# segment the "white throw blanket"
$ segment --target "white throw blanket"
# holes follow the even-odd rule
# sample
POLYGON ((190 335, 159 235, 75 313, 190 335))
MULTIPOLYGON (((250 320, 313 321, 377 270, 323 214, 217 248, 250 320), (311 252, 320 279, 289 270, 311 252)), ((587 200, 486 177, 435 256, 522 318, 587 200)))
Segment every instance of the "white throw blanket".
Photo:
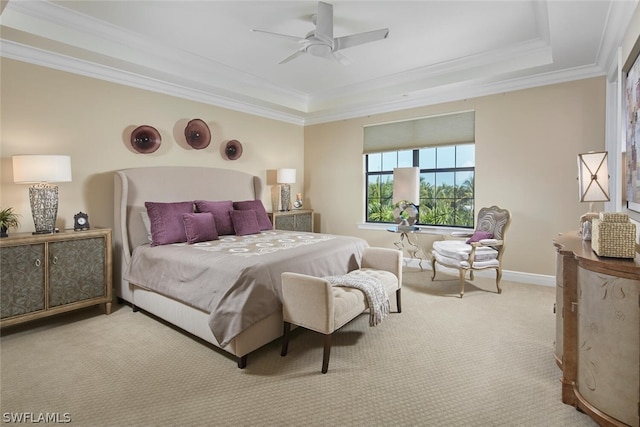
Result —
POLYGON ((370 311, 370 326, 375 326, 381 322, 390 312, 390 302, 384 286, 377 278, 371 276, 367 276, 348 274, 343 275, 323 277, 334 286, 351 287, 362 291, 367 299, 368 304, 370 311))

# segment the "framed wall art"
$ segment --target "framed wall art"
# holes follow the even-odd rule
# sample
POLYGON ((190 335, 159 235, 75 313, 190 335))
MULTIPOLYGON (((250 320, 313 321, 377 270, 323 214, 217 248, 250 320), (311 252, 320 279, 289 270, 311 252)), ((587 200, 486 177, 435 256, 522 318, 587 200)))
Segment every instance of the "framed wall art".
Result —
POLYGON ((629 210, 640 215, 640 39, 639 37, 624 65, 623 70, 624 81, 623 88, 623 121, 625 128, 623 131, 626 137, 626 153, 624 157, 625 162, 623 174, 624 178, 626 202, 629 210))

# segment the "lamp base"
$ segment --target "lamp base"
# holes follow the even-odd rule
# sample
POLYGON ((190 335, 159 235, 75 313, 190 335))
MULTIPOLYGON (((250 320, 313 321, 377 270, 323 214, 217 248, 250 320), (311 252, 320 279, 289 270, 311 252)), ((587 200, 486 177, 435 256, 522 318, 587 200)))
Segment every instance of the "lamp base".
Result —
POLYGON ((398 224, 398 229, 403 227, 407 230, 414 226, 418 219, 418 211, 417 206, 410 202, 402 201, 397 204, 397 206, 393 211, 394 219, 395 223, 398 224))
POLYGON ((592 220, 599 217, 599 213, 591 212, 593 206, 593 202, 590 205, 590 212, 583 214, 580 218, 580 233, 584 241, 591 241, 592 237, 592 220))
POLYGON ((281 184, 281 211, 289 211, 290 209, 290 185, 288 184, 281 184))
POLYGON ((44 183, 36 184, 29 187, 29 196, 31 209, 35 227, 35 232, 32 234, 51 234, 55 232, 55 222, 57 217, 58 205, 58 187, 55 185, 44 183))

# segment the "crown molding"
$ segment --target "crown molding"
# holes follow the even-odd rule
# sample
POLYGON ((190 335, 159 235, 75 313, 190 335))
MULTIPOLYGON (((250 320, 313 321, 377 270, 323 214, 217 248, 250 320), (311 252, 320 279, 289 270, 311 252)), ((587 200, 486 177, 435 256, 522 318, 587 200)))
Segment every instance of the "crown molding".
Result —
POLYGON ((28 63, 123 85, 182 98, 245 113, 298 125, 304 125, 304 119, 302 115, 281 111, 282 107, 274 106, 260 106, 256 100, 241 100, 227 96, 223 96, 174 84, 164 81, 110 67, 35 48, 6 40, 0 38, 0 56, 28 63))
POLYGON ((252 99, 241 100, 204 91, 197 90, 98 64, 88 62, 6 40, 0 40, 1 45, 0 56, 37 65, 150 91, 178 97, 262 117, 302 126, 323 123, 432 105, 476 97, 589 78, 605 75, 605 71, 595 65, 586 67, 543 74, 526 78, 518 78, 497 82, 484 83, 480 82, 470 82, 436 87, 422 92, 418 95, 408 95, 400 99, 377 102, 367 102, 329 110, 306 113, 283 111, 283 107, 276 105, 260 105, 258 100, 252 99))

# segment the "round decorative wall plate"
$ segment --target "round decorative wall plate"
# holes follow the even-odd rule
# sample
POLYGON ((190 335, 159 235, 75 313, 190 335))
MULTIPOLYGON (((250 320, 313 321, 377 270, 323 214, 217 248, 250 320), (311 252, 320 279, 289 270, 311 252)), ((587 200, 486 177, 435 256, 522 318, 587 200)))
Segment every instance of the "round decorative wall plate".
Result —
POLYGON ((132 131, 130 140, 132 148, 136 151, 140 153, 146 154, 155 152, 161 146, 161 137, 159 132, 153 127, 146 125, 142 125, 132 131))
POLYGON ((243 150, 242 146, 240 142, 236 140, 231 140, 226 143, 225 152, 226 157, 230 160, 235 160, 241 157, 243 150))
POLYGON ((187 142, 192 148, 197 149, 203 149, 207 147, 210 143, 211 139, 211 134, 210 130, 208 126, 203 120, 199 119, 190 120, 185 128, 185 137, 187 142))

